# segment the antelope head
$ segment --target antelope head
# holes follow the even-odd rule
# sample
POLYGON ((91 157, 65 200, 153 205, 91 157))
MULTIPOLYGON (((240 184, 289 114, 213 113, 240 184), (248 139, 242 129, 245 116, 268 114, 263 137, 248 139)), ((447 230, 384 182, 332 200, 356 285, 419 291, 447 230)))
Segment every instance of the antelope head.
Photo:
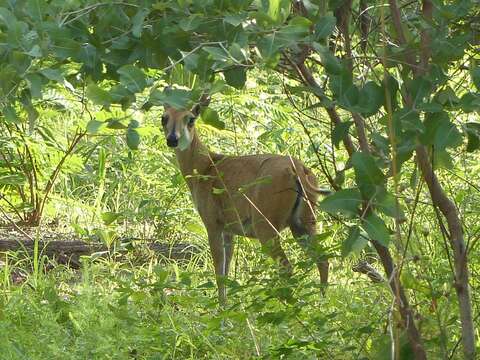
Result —
POLYGON ((167 105, 162 116, 162 124, 167 144, 170 148, 177 148, 182 151, 183 151, 189 148, 194 137, 195 126, 195 122, 199 115, 202 106, 208 105, 209 101, 209 96, 203 95, 199 103, 189 110, 185 109, 177 109, 167 105))

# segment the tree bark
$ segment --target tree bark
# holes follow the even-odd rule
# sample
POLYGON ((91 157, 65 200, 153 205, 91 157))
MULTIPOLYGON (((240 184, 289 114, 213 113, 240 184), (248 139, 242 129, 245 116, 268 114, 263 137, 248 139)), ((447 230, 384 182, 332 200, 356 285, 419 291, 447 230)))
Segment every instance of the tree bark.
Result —
POLYGON ((419 146, 416 150, 417 159, 422 175, 428 187, 433 204, 441 211, 447 222, 449 233, 449 238, 450 244, 453 250, 453 255, 455 271, 454 278, 454 286, 458 297, 464 358, 469 360, 475 358, 475 332, 473 320, 469 282, 468 259, 467 250, 464 239, 462 225, 455 204, 446 195, 431 165, 428 154, 425 146, 419 146))
MULTIPOLYGON (((469 283, 468 260, 461 221, 454 203, 446 195, 433 169, 426 146, 420 145, 416 149, 416 158, 423 177, 427 185, 434 206, 438 208, 445 218, 447 222, 449 233, 449 239, 454 255, 454 266, 455 270, 454 283, 459 304, 463 351, 465 359, 474 359, 476 355, 475 338, 469 283)), ((420 65, 418 67, 413 53, 407 53, 405 57, 407 63, 414 75, 420 76, 427 73, 431 54, 431 41, 428 29, 424 29, 421 34, 420 65)), ((400 45, 405 45, 406 41, 401 24, 401 19, 399 9, 395 0, 389 0, 390 9, 400 45)), ((433 5, 430 0, 422 0, 422 15, 427 22, 431 23, 432 19, 433 5)), ((404 100, 408 106, 412 106, 411 101, 408 97, 404 100)))
MULTIPOLYGON (((421 337, 415 323, 412 311, 405 293, 398 279, 394 272, 395 266, 391 255, 389 249, 375 241, 373 242, 389 280, 389 284, 395 300, 398 305, 403 324, 407 332, 408 339, 414 353, 415 359, 420 360, 426 359, 426 353, 424 349, 421 337)), ((309 70, 303 62, 298 64, 296 69, 301 73, 299 74, 308 86, 320 88, 309 70)), ((365 140, 360 143, 362 151, 369 152, 369 148, 365 132, 364 127, 356 127, 357 131, 361 137, 365 140)), ((339 119, 338 114, 334 108, 326 108, 327 112, 330 118, 333 123, 338 123, 339 119)), ((353 153, 354 149, 348 134, 343 140, 350 157, 353 153)), ((360 117, 355 120, 363 122, 363 119, 360 117)))

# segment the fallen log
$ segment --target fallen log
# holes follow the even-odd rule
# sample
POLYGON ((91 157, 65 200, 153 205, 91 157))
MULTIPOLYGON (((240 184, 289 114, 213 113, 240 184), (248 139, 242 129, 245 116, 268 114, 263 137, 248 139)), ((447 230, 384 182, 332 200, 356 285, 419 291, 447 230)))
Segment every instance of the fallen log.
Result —
MULTIPOLYGON (((44 241, 42 240, 38 241, 38 253, 54 259, 59 263, 74 268, 80 268, 80 257, 94 254, 102 257, 111 254, 121 254, 136 248, 142 249, 148 249, 152 251, 157 255, 166 259, 170 259, 178 261, 188 261, 194 256, 200 253, 201 249, 196 245, 184 243, 176 243, 172 244, 155 242, 146 244, 139 243, 132 246, 132 239, 128 239, 127 248, 124 242, 120 242, 121 246, 113 246, 109 248, 102 244, 96 243, 88 243, 80 240, 64 241, 44 241)), ((23 251, 30 255, 34 253, 35 241, 26 239, 18 240, 0 240, 0 252, 15 251, 23 251)))

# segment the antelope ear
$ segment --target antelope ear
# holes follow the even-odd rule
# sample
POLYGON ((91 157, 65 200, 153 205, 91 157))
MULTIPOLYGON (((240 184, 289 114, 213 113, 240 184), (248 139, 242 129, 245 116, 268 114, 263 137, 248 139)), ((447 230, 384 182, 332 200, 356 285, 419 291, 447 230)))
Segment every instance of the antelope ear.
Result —
POLYGON ((196 104, 196 106, 195 104, 191 111, 192 113, 195 117, 196 119, 200 114, 201 110, 201 106, 200 104, 196 104))

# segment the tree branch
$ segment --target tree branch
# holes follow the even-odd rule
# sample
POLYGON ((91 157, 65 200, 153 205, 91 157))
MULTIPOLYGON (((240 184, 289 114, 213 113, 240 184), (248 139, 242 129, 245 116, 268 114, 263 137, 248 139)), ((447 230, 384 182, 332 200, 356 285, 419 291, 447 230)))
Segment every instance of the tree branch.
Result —
MULTIPOLYGON (((475 336, 472 312, 469 279, 467 252, 464 239, 462 224, 458 213, 454 203, 446 195, 434 171, 429 158, 428 152, 425 146, 419 145, 416 149, 417 161, 423 177, 427 185, 433 204, 441 211, 447 222, 450 235, 449 238, 451 246, 453 250, 455 270, 455 287, 459 304, 463 349, 465 359, 474 359, 476 351, 475 346, 475 336)), ((415 71, 416 64, 413 55, 407 52, 405 57, 413 73, 420 76, 427 72, 428 68, 431 51, 430 36, 425 28, 421 35, 421 57, 420 62, 421 66, 415 71)), ((394 24, 400 44, 405 46, 406 42, 401 23, 400 14, 395 0, 389 0, 390 8, 394 24)), ((431 23, 432 19, 433 3, 429 0, 422 0, 422 14, 425 20, 431 23)), ((407 106, 411 106, 411 99, 408 97, 403 100, 407 106)))

